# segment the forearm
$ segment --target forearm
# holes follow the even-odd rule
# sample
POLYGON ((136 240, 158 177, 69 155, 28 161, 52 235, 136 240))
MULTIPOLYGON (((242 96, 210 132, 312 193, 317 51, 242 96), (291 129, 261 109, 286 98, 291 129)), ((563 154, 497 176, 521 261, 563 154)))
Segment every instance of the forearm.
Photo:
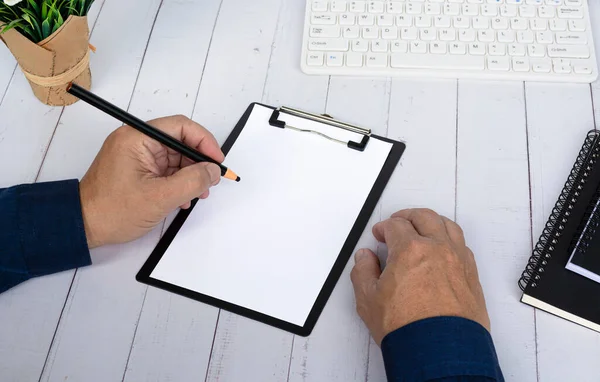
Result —
POLYGON ((0 190, 0 293, 1 293, 28 279, 91 264, 82 218, 78 182, 74 180, 67 181, 24 185, 0 190))
POLYGON ((491 336, 484 327, 473 321, 456 317, 436 317, 423 320, 410 324, 387 335, 382 342, 382 349, 388 381, 425 382, 495 382, 504 381, 491 336))

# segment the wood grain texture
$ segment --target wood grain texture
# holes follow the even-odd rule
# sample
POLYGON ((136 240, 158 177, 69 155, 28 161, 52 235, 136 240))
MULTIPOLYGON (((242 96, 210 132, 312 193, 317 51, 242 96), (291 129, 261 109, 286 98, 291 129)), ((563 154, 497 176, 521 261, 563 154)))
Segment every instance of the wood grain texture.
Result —
MULTIPOLYGON (((75 273, 68 299, 55 336, 41 380, 45 381, 86 380, 92 374, 96 380, 111 381, 122 379, 146 287, 135 281, 133 275, 157 241, 160 230, 158 229, 139 240, 122 246, 109 246, 92 251, 93 266, 82 269, 75 273)), ((96 93, 123 108, 128 107, 144 56, 147 44, 161 0, 137 0, 124 3, 111 1, 106 3, 99 18, 92 42, 97 46, 112 46, 104 54, 93 56, 95 82, 94 89, 96 93), (136 28, 129 27, 131 13, 137 13, 136 28)), ((49 150, 40 175, 40 180, 79 178, 84 174, 107 135, 121 124, 84 103, 78 103, 65 109, 49 150)), ((69 282, 72 276, 67 273, 64 280, 69 282)))
MULTIPOLYGON (((536 242, 561 191, 588 131, 594 128, 594 123, 589 86, 581 84, 543 84, 531 83, 526 86, 528 138, 529 142, 533 240, 536 242)), ((536 310, 538 366, 540 381, 578 381, 587 382, 597 381, 600 374, 600 334, 574 324, 541 311, 536 310)), ((524 256, 522 263, 524 268, 526 261, 524 256)))
MULTIPOLYGON (((364 381, 367 373, 369 335, 368 331, 356 312, 353 288, 350 279, 350 273, 355 261, 351 258, 339 280, 311 336, 307 338, 295 337, 288 381, 364 381)), ((390 93, 391 81, 384 79, 345 78, 333 77, 330 83, 326 113, 335 117, 370 129, 377 135, 386 136, 388 120, 387 116, 390 93)), ((369 247, 375 251, 378 246, 371 232, 372 226, 380 220, 380 205, 378 205, 371 218, 356 248, 369 247)))
MULTIPOLYGON (((0 373, 2 381, 31 381, 39 379, 67 295, 70 278, 65 281, 65 274, 58 274, 39 279, 34 279, 0 295, 0 373)), ((0 126, 0 187, 35 181, 45 153, 62 108, 51 108, 39 102, 34 96, 28 83, 21 72, 17 70, 7 89, 0 110, 1 119, 0 126)), ((92 29, 104 1, 98 1, 90 14, 89 21, 92 29)), ((2 66, 2 78, 9 81, 15 67, 14 62, 11 66, 2 66)), ((3 65, 12 61, 5 54, 8 50, 1 47, 3 65)))
MULTIPOLYGON (((418 207, 429 207, 449 217, 454 217, 455 204, 456 126, 456 81, 431 81, 394 79, 392 83, 389 107, 388 138, 406 142, 407 148, 401 161, 383 195, 381 202, 381 218, 385 219, 400 209, 418 207)), ((380 348, 371 340, 369 346, 369 360, 367 380, 375 382, 386 381, 385 372, 380 348)), ((385 246, 379 245, 378 255, 385 261, 385 246)))
POLYGON ((520 294, 516 282, 523 267, 523 260, 531 250, 530 234, 529 191, 525 105, 522 83, 461 82, 459 84, 457 171, 457 221, 463 228, 467 242, 475 255, 492 325, 492 333, 503 372, 507 381, 537 381, 534 326, 533 311, 519 302, 520 294))
MULTIPOLYGON (((184 2, 173 0, 165 0, 161 7, 146 53, 129 111, 144 119, 176 114, 191 115, 202 76, 221 0, 214 0, 199 2, 184 2)), ((174 381, 201 380, 205 377, 218 310, 195 301, 154 288, 147 288, 143 306, 126 370, 124 381, 174 381)), ((130 278, 138 270, 130 269, 130 278)))

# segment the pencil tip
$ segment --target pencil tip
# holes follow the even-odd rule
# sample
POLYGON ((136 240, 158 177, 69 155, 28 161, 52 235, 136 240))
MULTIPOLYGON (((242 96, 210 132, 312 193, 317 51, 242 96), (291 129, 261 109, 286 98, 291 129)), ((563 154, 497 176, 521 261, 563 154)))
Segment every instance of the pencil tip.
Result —
POLYGON ((236 179, 236 182, 240 182, 241 180, 242 179, 238 176, 236 179))
POLYGON ((74 82, 69 82, 67 86, 66 91, 69 92, 71 90, 73 83, 74 82))

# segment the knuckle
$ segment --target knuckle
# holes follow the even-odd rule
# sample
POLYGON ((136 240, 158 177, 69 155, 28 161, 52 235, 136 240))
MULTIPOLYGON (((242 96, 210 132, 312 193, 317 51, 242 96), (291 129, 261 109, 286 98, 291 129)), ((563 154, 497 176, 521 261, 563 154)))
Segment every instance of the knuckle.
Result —
POLYGON ((432 219, 441 217, 439 215, 439 214, 431 209, 427 208, 422 208, 417 211, 418 214, 425 218, 432 219))

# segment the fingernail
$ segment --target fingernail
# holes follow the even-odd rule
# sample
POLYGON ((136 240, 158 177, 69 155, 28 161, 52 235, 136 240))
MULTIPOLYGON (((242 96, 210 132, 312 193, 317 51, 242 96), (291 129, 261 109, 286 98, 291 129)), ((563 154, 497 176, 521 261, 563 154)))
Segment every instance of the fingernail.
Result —
POLYGON ((368 251, 364 249, 360 249, 355 255, 355 262, 359 262, 363 260, 369 256, 368 251))
POLYGON ((219 167, 215 164, 209 164, 207 167, 211 180, 211 183, 213 186, 219 183, 221 175, 221 172, 219 167))

